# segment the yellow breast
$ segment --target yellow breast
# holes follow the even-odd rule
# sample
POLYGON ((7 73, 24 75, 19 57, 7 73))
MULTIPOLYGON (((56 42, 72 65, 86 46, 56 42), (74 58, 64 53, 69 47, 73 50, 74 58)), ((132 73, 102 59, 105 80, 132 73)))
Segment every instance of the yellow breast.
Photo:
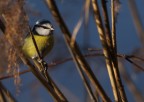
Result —
MULTIPOLYGON (((40 52, 42 57, 43 57, 48 53, 49 53, 53 46, 54 42, 54 40, 53 35, 45 36, 34 35, 35 40, 38 47, 39 51, 40 52)), ((22 48, 23 51, 26 56, 32 58, 33 57, 37 57, 37 53, 31 37, 32 36, 27 36, 27 38, 25 40, 24 44, 22 48)))

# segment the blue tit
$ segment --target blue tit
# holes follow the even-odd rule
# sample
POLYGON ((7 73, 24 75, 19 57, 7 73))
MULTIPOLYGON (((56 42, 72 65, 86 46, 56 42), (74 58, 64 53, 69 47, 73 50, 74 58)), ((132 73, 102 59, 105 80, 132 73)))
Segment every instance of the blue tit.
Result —
MULTIPOLYGON (((32 30, 32 32, 34 36, 38 49, 43 59, 49 52, 50 52, 54 45, 54 38, 53 33, 54 29, 51 23, 47 20, 39 20, 41 21, 37 21, 32 30)), ((22 50, 26 56, 32 59, 37 59, 38 57, 36 49, 33 42, 32 37, 30 34, 28 34, 25 39, 24 42, 23 47, 22 45, 22 50)))

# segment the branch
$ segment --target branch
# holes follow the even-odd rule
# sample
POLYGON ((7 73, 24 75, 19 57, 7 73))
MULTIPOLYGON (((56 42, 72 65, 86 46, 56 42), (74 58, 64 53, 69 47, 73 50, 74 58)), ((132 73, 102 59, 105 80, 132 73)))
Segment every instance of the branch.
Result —
POLYGON ((116 6, 116 1, 117 3, 119 2, 115 0, 111 0, 111 12, 112 26, 112 32, 111 30, 112 34, 112 41, 113 51, 111 52, 112 54, 112 59, 114 59, 113 62, 114 73, 116 78, 117 86, 120 96, 122 102, 127 102, 128 101, 126 95, 125 91, 123 87, 123 85, 121 79, 120 73, 118 67, 118 61, 116 56, 117 54, 117 50, 116 35, 116 10, 115 12, 116 6))
MULTIPOLYGON (((130 55, 125 55, 119 54, 116 56, 122 58, 126 60, 138 68, 142 71, 144 72, 144 68, 143 68, 137 64, 132 61, 132 59, 136 59, 134 58, 138 59, 137 58, 142 61, 144 62, 144 59, 140 58, 136 56, 130 55)), ((62 64, 68 61, 74 60, 71 58, 65 58, 65 59, 53 62, 53 63, 48 65, 49 68, 51 68, 60 64, 62 64)), ((85 54, 84 57, 86 58, 98 56, 105 56, 103 54, 97 53, 94 53, 90 54, 85 54)), ((7 75, 3 76, 0 77, 0 80, 2 80, 14 77, 14 76, 12 73, 11 75, 7 75)), ((21 72, 19 72, 19 75, 26 74, 24 73, 31 72, 31 70, 29 69, 27 70, 25 70, 21 72)))

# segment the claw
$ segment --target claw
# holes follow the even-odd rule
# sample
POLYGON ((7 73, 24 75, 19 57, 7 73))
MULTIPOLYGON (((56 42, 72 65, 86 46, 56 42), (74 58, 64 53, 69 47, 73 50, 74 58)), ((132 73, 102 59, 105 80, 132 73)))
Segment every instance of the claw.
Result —
POLYGON ((42 59, 38 59, 38 62, 41 63, 44 61, 42 59))

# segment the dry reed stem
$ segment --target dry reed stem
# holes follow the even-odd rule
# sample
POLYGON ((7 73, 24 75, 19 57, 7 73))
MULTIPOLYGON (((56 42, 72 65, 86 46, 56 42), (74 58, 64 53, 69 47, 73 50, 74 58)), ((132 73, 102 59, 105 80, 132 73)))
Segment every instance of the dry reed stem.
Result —
POLYGON ((18 102, 16 100, 9 91, 9 89, 8 91, 0 81, 0 102, 18 102))
POLYGON ((112 34, 112 48, 113 46, 111 54, 112 56, 112 60, 113 58, 112 62, 114 70, 115 78, 116 78, 117 88, 119 92, 120 96, 120 100, 123 102, 127 102, 128 101, 126 96, 125 91, 123 87, 122 81, 121 80, 120 73, 118 67, 117 53, 117 49, 116 36, 116 16, 115 12, 116 14, 115 10, 116 6, 116 1, 115 0, 111 0, 111 12, 112 26, 112 32, 111 30, 112 34))
POLYGON ((144 98, 142 94, 138 89, 135 84, 126 70, 126 68, 125 68, 123 63, 121 62, 123 61, 119 61, 119 65, 121 74, 122 74, 123 78, 125 81, 129 90, 130 90, 134 97, 135 101, 140 102, 144 102, 144 98))
POLYGON ((85 24, 87 25, 88 24, 89 16, 90 4, 91 1, 89 0, 85 0, 85 4, 84 8, 85 16, 84 15, 85 19, 85 24))
POLYGON ((112 24, 111 22, 112 26, 112 31, 111 29, 112 35, 112 43, 113 49, 116 55, 117 52, 117 48, 116 37, 116 22, 115 17, 116 19, 115 14, 115 6, 116 8, 115 3, 116 1, 115 0, 111 0, 111 20, 112 24))
POLYGON ((95 20, 97 27, 99 35, 103 48, 103 52, 105 57, 106 63, 107 68, 110 79, 113 92, 114 98, 116 102, 120 100, 119 99, 117 88, 116 81, 113 69, 112 63, 112 59, 109 48, 108 47, 107 41, 106 40, 106 36, 104 30, 104 28, 102 24, 102 21, 99 10, 97 0, 92 0, 92 4, 94 13, 95 20))
POLYGON ((84 83, 86 89, 90 97, 90 98, 93 102, 97 102, 96 98, 93 92, 89 82, 88 81, 86 76, 85 75, 85 74, 81 68, 81 67, 78 63, 78 67, 80 68, 77 68, 82 79, 84 83))
POLYGON ((91 6, 90 5, 91 1, 89 0, 85 0, 85 4, 83 5, 85 5, 83 9, 84 15, 83 14, 84 18, 84 29, 83 36, 84 34, 83 39, 83 45, 86 45, 83 47, 89 46, 90 38, 89 29, 89 25, 88 27, 89 23, 89 20, 90 16, 89 18, 90 14, 90 8, 91 6))
MULTIPOLYGON (((83 71, 80 67, 80 65, 78 70, 80 75, 82 79, 84 84, 89 96, 90 96, 90 99, 94 102, 96 102, 96 98, 92 90, 91 86, 90 86, 88 81, 83 71)), ((77 24, 74 29, 72 35, 70 43, 71 46, 74 46, 76 39, 76 37, 81 26, 83 22, 83 17, 81 13, 81 16, 78 22, 77 23, 77 24)), ((86 3, 89 3, 90 0, 87 0, 85 3, 84 11, 85 10, 87 11, 85 16, 86 16, 85 20, 89 19, 88 18, 88 11, 86 9, 87 8, 89 4, 86 3)))
POLYGON ((19 71, 19 66, 17 62, 17 54, 15 50, 11 44, 7 42, 9 38, 10 40, 12 37, 15 41, 16 43, 17 41, 17 46, 21 46, 22 42, 22 35, 25 33, 26 29, 25 24, 26 26, 26 20, 24 11, 22 7, 23 5, 23 0, 19 1, 15 0, 11 1, 13 0, 9 0, 7 1, 1 0, 0 3, 0 8, 3 8, 0 11, 0 15, 2 19, 3 16, 3 21, 5 21, 5 26, 2 22, 2 20, 1 19, 2 31, 4 31, 5 35, 5 40, 6 50, 5 52, 7 55, 6 54, 8 61, 7 67, 8 66, 7 72, 9 73, 13 73, 14 77, 15 75, 14 84, 16 85, 17 93, 20 91, 19 88, 19 87, 21 84, 21 80, 18 73, 19 71), (23 30, 18 30, 22 28, 23 28, 23 30), (22 18, 24 19, 21 19, 22 18))
POLYGON ((71 35, 64 22, 60 14, 54 1, 52 0, 45 0, 45 2, 48 6, 51 12, 59 25, 64 35, 65 40, 71 54, 77 66, 77 68, 79 68, 78 66, 80 66, 86 74, 90 80, 93 84, 99 94, 105 102, 109 102, 111 101, 104 91, 103 89, 96 78, 90 67, 86 61, 83 57, 80 51, 78 45, 77 47, 76 41, 74 45, 75 46, 72 46, 70 45, 71 35))
POLYGON ((111 51, 113 47, 112 44, 112 37, 111 33, 109 20, 108 15, 107 6, 106 5, 107 1, 105 0, 101 0, 103 13, 104 20, 104 24, 105 28, 106 38, 108 45, 111 51))
POLYGON ((111 36, 110 27, 107 10, 106 5, 106 1, 104 0, 102 0, 102 6, 103 10, 105 27, 106 33, 105 32, 106 36, 107 44, 109 48, 110 49, 106 49, 109 50, 108 53, 111 59, 109 60, 111 60, 110 63, 112 63, 112 67, 110 68, 113 68, 114 74, 114 76, 116 80, 116 89, 119 89, 115 92, 117 92, 115 96, 114 94, 115 98, 115 101, 119 101, 122 100, 127 101, 124 89, 123 88, 119 72, 118 67, 117 57, 116 54, 117 56, 116 52, 117 54, 116 41, 116 35, 115 31, 116 33, 115 29, 116 31, 115 26, 115 15, 114 11, 115 7, 113 6, 114 4, 112 0, 112 8, 111 6, 112 14, 112 39, 111 36), (121 98, 122 96, 121 100, 119 97, 119 93, 120 91, 121 98), (119 91, 118 93, 118 90, 119 90, 119 91))
POLYGON ((144 46, 144 32, 143 28, 144 30, 142 22, 140 19, 137 8, 135 1, 136 0, 128 0, 128 4, 130 9, 130 11, 132 15, 133 20, 135 25, 135 27, 138 33, 138 36, 141 42, 143 48, 144 46))
MULTIPOLYGON (((81 77, 85 86, 88 93, 92 101, 96 102, 96 99, 94 94, 91 88, 91 86, 90 86, 88 81, 85 75, 84 74, 83 70, 80 68, 80 65, 78 70, 81 77)), ((76 37, 80 28, 82 24, 83 18, 81 17, 78 22, 73 31, 70 43, 71 47, 72 45, 73 47, 76 40, 76 37)))
POLYGON ((22 60, 24 63, 25 64, 31 69, 31 71, 37 78, 45 87, 53 98, 58 102, 64 102, 62 101, 61 100, 59 97, 51 87, 47 81, 48 80, 45 80, 41 74, 40 75, 39 71, 36 70, 37 68, 31 64, 29 60, 25 58, 21 53, 20 55, 19 55, 22 60))
MULTIPOLYGON (((57 86, 47 72, 46 74, 45 72, 46 75, 43 75, 44 73, 40 73, 42 74, 42 76, 44 76, 47 82, 48 85, 49 83, 49 85, 60 99, 60 102, 68 102, 68 100, 66 98, 57 86)), ((37 68, 42 69, 43 69, 41 65, 41 64, 34 60, 34 62, 37 67, 37 68)))

